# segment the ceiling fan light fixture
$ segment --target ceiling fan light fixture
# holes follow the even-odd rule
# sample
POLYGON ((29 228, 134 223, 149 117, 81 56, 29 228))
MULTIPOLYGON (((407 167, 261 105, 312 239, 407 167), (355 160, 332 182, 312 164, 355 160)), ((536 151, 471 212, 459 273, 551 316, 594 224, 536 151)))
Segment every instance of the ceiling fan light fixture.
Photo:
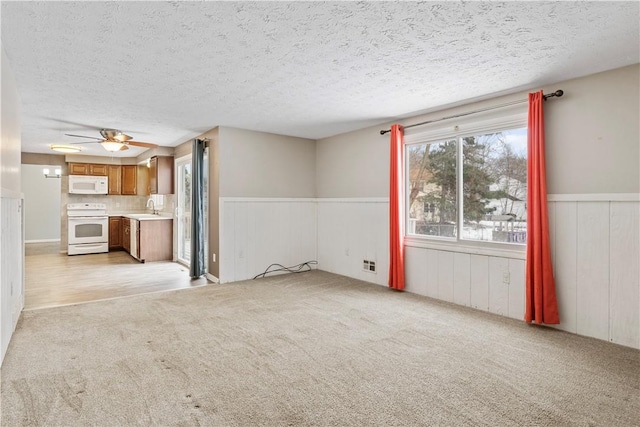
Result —
POLYGON ((53 144, 49 146, 51 150, 64 153, 76 153, 82 151, 82 147, 69 145, 53 144))
POLYGON ((125 144, 119 142, 111 141, 102 141, 101 144, 105 150, 109 151, 110 152, 115 152, 120 151, 125 144))

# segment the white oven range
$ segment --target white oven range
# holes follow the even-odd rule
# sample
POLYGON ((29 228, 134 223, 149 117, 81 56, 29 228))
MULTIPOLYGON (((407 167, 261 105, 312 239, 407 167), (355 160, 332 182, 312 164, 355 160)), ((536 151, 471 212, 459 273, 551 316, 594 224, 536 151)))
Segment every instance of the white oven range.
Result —
POLYGON ((68 255, 103 253, 108 252, 108 231, 109 221, 106 212, 106 205, 102 203, 74 203, 72 204, 67 204, 68 226, 68 255))

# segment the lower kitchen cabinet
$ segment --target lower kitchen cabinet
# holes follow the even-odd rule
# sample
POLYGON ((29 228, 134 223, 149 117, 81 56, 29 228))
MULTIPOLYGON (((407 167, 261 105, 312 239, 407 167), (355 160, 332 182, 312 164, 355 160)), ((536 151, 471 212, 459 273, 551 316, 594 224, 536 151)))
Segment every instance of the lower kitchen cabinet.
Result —
POLYGON ((126 217, 110 217, 110 231, 109 245, 112 250, 112 241, 111 234, 114 233, 113 241, 115 244, 116 224, 119 223, 121 230, 121 239, 119 248, 123 249, 133 257, 142 262, 169 261, 173 260, 173 221, 171 218, 163 219, 143 220, 133 219, 126 217))
POLYGON ((123 218, 118 216, 113 217, 109 217, 109 250, 117 250, 122 249, 123 245, 123 228, 122 226, 123 218))
POLYGON ((122 246, 125 251, 130 252, 131 233, 130 230, 130 219, 128 218, 122 218, 122 246))
POLYGON ((138 239, 137 245, 138 253, 138 259, 143 262, 164 261, 169 261, 173 259, 173 220, 168 219, 164 220, 144 220, 138 221, 138 231, 137 235, 138 239))

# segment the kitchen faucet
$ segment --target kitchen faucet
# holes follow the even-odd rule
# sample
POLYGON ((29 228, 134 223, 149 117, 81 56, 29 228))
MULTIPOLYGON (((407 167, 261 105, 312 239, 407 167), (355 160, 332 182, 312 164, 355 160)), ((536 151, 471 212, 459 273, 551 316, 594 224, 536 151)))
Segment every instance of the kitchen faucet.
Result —
POLYGON ((149 206, 151 203, 152 213, 155 215, 159 214, 158 213, 158 212, 155 208, 155 204, 153 199, 151 197, 147 202, 146 206, 147 208, 151 207, 149 206))

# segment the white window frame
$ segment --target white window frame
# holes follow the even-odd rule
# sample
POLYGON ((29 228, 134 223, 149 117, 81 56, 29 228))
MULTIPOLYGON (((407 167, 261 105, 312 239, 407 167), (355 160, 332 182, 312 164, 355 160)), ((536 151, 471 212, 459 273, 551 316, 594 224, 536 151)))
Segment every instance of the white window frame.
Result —
POLYGON ((456 198, 457 236, 453 238, 436 236, 409 234, 406 226, 404 232, 404 238, 406 246, 457 252, 520 259, 526 259, 526 245, 519 243, 495 242, 490 241, 466 240, 461 238, 461 229, 463 222, 463 192, 461 188, 463 177, 463 144, 459 143, 461 137, 524 127, 528 127, 526 106, 522 108, 515 108, 501 114, 483 118, 476 116, 472 118, 443 120, 425 129, 404 136, 405 152, 405 166, 404 223, 409 225, 409 199, 407 195, 409 184, 408 150, 410 146, 427 143, 434 143, 456 138, 456 171, 457 185, 456 198))

